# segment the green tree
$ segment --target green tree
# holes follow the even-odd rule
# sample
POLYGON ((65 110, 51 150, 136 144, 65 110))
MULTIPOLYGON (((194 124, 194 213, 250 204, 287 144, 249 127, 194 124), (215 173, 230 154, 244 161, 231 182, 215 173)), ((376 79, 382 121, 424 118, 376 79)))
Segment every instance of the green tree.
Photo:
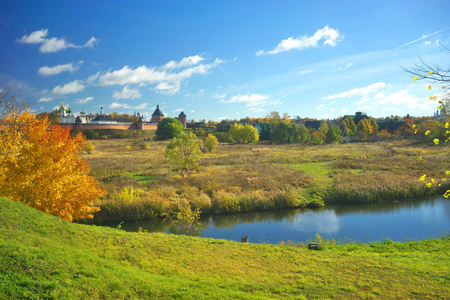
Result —
POLYGON ((372 127, 368 119, 366 118, 362 119, 361 119, 357 126, 357 132, 358 132, 363 135, 368 135, 372 134, 372 127))
POLYGON ((293 130, 292 125, 282 120, 283 121, 279 121, 279 123, 274 126, 270 134, 270 140, 272 143, 281 144, 285 144, 290 143, 292 142, 293 130))
POLYGON ((356 134, 357 128, 357 127, 352 118, 345 117, 340 126, 341 131, 343 132, 346 130, 347 130, 346 135, 349 136, 353 136, 356 134))
POLYGON ((325 137, 325 142, 328 143, 337 143, 341 138, 342 133, 341 129, 330 122, 328 125, 328 129, 326 134, 325 137))
POLYGON ((156 132, 156 136, 158 140, 165 140, 173 138, 185 130, 184 127, 178 119, 172 118, 164 118, 163 120, 158 123, 158 126, 156 132))
POLYGON ((295 136, 295 143, 302 143, 306 142, 310 140, 310 133, 308 129, 304 126, 299 126, 297 124, 294 124, 295 128, 294 126, 295 136), (298 127, 298 131, 296 128, 298 127))
POLYGON ((253 125, 246 125, 238 124, 234 123, 230 128, 229 133, 232 140, 238 143, 242 143, 244 144, 251 143, 255 143, 259 141, 259 137, 257 129, 252 126, 253 125))
POLYGON ((181 132, 167 145, 166 150, 166 157, 173 166, 181 172, 188 174, 190 171, 198 169, 198 161, 202 154, 201 149, 203 142, 195 136, 192 132, 187 133, 185 132, 181 132))
POLYGON ((205 145, 206 150, 210 153, 216 148, 218 144, 218 140, 217 140, 216 136, 212 135, 213 134, 208 134, 208 136, 206 137, 204 145, 205 145))

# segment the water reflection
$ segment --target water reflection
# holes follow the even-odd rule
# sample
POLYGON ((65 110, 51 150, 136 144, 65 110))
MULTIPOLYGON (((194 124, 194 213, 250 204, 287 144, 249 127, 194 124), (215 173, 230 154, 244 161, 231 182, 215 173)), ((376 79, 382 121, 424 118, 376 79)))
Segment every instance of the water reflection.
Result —
MULTIPOLYGON (((276 244, 283 240, 300 241, 305 242, 317 233, 326 238, 334 238, 338 240, 347 239, 366 242, 388 238, 394 240, 403 241, 407 239, 420 239, 437 236, 450 230, 450 200, 440 197, 428 200, 360 205, 352 205, 328 206, 324 209, 312 210, 283 210, 264 212, 253 212, 224 215, 213 215, 201 219, 196 235, 207 237, 229 239, 239 241, 241 236, 249 236, 251 242, 263 241, 276 244)), ((156 221, 129 222, 122 225, 122 229, 129 231, 138 231, 139 227, 151 232, 163 232, 177 234, 183 234, 179 227, 169 220, 156 221)))

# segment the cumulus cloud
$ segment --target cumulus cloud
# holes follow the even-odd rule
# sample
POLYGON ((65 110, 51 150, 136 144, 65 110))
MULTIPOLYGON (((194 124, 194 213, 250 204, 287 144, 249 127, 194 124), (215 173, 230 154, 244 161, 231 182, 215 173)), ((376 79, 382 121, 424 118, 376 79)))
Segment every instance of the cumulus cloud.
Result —
POLYGON ((61 95, 68 94, 76 93, 84 90, 85 86, 78 80, 76 80, 62 86, 60 85, 55 87, 52 91, 53 94, 57 94, 61 95))
POLYGON ((168 95, 173 95, 180 91, 180 83, 173 83, 173 84, 166 82, 162 82, 152 89, 154 90, 161 94, 168 95))
POLYGON ((62 72, 70 72, 72 73, 78 70, 83 63, 83 61, 79 61, 78 65, 74 65, 73 63, 58 65, 51 67, 46 66, 39 68, 38 73, 42 76, 49 76, 56 75, 62 72))
POLYGON ((218 102, 227 103, 246 103, 246 106, 258 106, 262 104, 260 103, 266 103, 269 98, 268 96, 259 94, 249 94, 245 95, 238 95, 234 96, 227 100, 223 99, 218 102))
POLYGON ((256 112, 262 111, 261 108, 269 105, 275 105, 280 104, 279 100, 270 100, 270 97, 266 95, 258 94, 252 94, 240 95, 242 94, 231 97, 227 101, 226 99, 222 99, 218 102, 225 103, 245 103, 245 107, 249 107, 249 110, 256 112))
POLYGON ((113 94, 113 98, 117 100, 118 99, 132 99, 139 98, 142 96, 140 92, 136 89, 130 89, 128 85, 121 90, 123 91, 116 92, 113 94))
POLYGON ((360 88, 355 88, 348 91, 343 92, 327 96, 328 97, 321 98, 321 100, 330 100, 340 98, 350 98, 354 96, 364 96, 377 91, 378 90, 386 86, 386 84, 382 82, 377 82, 366 87, 360 88))
POLYGON ((41 30, 35 31, 28 35, 25 35, 21 38, 16 40, 17 43, 26 44, 41 44, 39 51, 42 53, 53 53, 70 48, 92 48, 100 41, 94 37, 91 37, 88 42, 83 45, 76 45, 71 43, 67 41, 63 38, 62 39, 54 37, 47 38, 48 33, 48 29, 43 29, 41 30))
POLYGON ((136 106, 132 106, 128 104, 122 103, 114 102, 109 105, 110 110, 111 109, 122 108, 126 109, 141 110, 146 108, 148 104, 149 103, 144 103, 136 106))
POLYGON ((120 108, 131 109, 132 107, 130 105, 121 103, 114 102, 109 105, 110 110, 111 109, 120 108))
POLYGON ((203 75, 208 73, 212 69, 225 61, 217 58, 214 62, 207 64, 201 64, 194 66, 189 65, 197 61, 194 59, 187 59, 192 63, 182 63, 182 61, 177 63, 177 67, 186 66, 191 66, 177 72, 170 71, 166 66, 160 67, 149 67, 144 65, 133 69, 128 66, 125 66, 121 69, 107 72, 102 74, 91 75, 89 81, 102 86, 113 85, 124 85, 135 84, 139 85, 156 84, 152 89, 162 94, 168 95, 172 95, 180 91, 181 83, 196 74, 203 75))
POLYGON ((139 110, 145 109, 147 107, 148 103, 144 103, 142 104, 141 104, 137 106, 134 107, 134 109, 139 110))
POLYGON ((49 102, 53 100, 53 98, 51 97, 42 97, 37 101, 40 102, 49 102))
POLYGON ((428 110, 433 108, 435 104, 433 101, 424 101, 422 98, 414 96, 410 94, 408 89, 404 89, 384 97, 374 102, 380 105, 400 106, 404 108, 413 109, 419 109, 428 110))
POLYGON ((316 31, 313 36, 301 36, 297 38, 290 37, 286 39, 281 41, 272 51, 267 51, 261 50, 255 53, 258 56, 262 55, 275 54, 292 50, 301 50, 306 48, 315 47, 319 46, 319 42, 323 40, 323 45, 328 45, 334 47, 337 43, 343 39, 343 36, 335 29, 330 28, 326 25, 325 27, 316 31))
POLYGON ((76 103, 79 104, 84 104, 93 100, 95 98, 91 97, 87 97, 83 99, 77 99, 76 103))
POLYGON ((201 56, 197 55, 194 56, 184 57, 181 61, 177 62, 173 60, 163 66, 163 69, 175 69, 192 66, 193 65, 195 65, 204 60, 205 59, 201 56))

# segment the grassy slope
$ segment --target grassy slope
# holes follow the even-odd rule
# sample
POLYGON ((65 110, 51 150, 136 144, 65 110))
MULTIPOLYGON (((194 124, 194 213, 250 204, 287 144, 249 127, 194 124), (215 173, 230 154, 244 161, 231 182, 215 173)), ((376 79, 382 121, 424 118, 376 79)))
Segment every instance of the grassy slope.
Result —
POLYGON ((69 223, 0 197, 0 299, 31 298, 85 299, 162 298, 218 298, 222 299, 239 298, 342 298, 446 298, 450 293, 450 241, 448 237, 418 242, 396 243, 350 244, 328 247, 321 251, 310 251, 300 247, 248 244, 219 240, 161 234, 128 233, 114 229, 69 223))

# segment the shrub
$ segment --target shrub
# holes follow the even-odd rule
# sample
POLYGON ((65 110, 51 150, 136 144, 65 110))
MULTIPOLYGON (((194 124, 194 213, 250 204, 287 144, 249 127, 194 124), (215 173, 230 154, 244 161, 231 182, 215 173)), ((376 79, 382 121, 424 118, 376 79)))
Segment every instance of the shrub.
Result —
POLYGON ((210 153, 216 148, 218 144, 218 140, 217 139, 214 135, 210 134, 208 134, 207 138, 205 140, 205 149, 210 153))
POLYGON ((141 143, 140 144, 140 148, 143 150, 148 150, 152 147, 150 147, 150 143, 148 142, 143 142, 141 143))
POLYGON ((166 152, 166 158, 168 158, 171 164, 175 166, 179 170, 186 173, 193 169, 198 169, 198 161, 202 154, 201 149, 202 145, 202 141, 200 140, 191 132, 187 133, 182 132, 176 137, 167 145, 166 152))
POLYGON ((129 145, 128 144, 125 148, 125 150, 131 150, 131 146, 129 145))
POLYGON ((89 154, 91 154, 95 148, 95 147, 92 142, 87 142, 83 145, 85 146, 83 147, 85 151, 89 154))
POLYGON ((172 118, 164 118, 163 120, 158 123, 158 126, 156 132, 156 136, 158 140, 164 140, 171 139, 178 135, 180 133, 185 131, 184 127, 178 119, 172 118))
POLYGON ((107 135, 103 135, 99 138, 103 140, 109 139, 108 138, 108 136, 107 135))

